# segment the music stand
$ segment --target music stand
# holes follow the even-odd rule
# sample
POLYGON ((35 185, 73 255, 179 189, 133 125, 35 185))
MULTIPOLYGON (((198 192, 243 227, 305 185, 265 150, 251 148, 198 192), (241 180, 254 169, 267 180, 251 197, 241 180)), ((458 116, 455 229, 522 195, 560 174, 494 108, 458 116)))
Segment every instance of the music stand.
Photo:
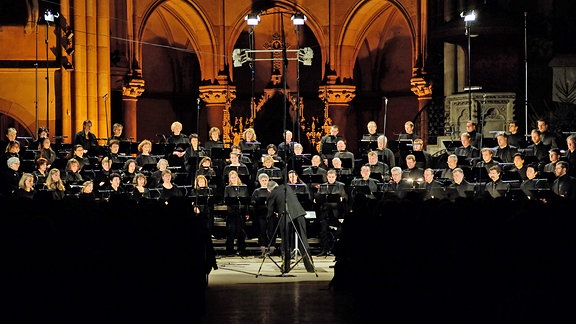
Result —
MULTIPOLYGON (((359 144, 360 152, 365 153, 366 153, 372 150, 376 150, 378 146, 377 140, 375 139, 367 139, 363 138, 363 139, 359 141, 359 144)), ((363 135, 366 136, 370 136, 368 135, 363 135)))
POLYGON ((310 184, 319 184, 324 182, 323 175, 321 174, 309 174, 305 175, 302 175, 299 177, 303 179, 305 183, 310 184))
POLYGON ((453 152, 458 148, 462 146, 462 142, 459 140, 450 141, 446 140, 443 140, 442 142, 447 151, 452 152, 453 152))
POLYGON ((323 155, 330 157, 333 156, 334 152, 338 151, 337 150, 336 147, 336 143, 328 142, 324 142, 326 143, 322 143, 322 149, 320 153, 323 155))

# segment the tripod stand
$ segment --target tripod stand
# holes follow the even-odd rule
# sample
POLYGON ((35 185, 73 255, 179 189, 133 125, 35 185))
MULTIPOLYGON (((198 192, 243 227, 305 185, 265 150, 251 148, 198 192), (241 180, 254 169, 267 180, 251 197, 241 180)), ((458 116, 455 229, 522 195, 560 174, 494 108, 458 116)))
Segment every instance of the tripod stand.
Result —
MULTIPOLYGON (((279 229, 282 237, 282 248, 283 260, 281 266, 272 258, 269 253, 265 253, 256 277, 259 275, 266 258, 270 258, 279 268, 284 276, 302 261, 303 261, 308 272, 313 272, 317 274, 311 258, 307 244, 306 229, 306 225, 304 219, 305 211, 300 204, 291 188, 285 185, 277 186, 277 184, 270 194, 268 201, 269 205, 269 217, 272 210, 278 211, 281 216, 268 245, 267 251, 270 251, 270 246, 274 241, 279 229), (300 253, 299 248, 298 251, 301 256, 292 266, 290 262, 293 253, 290 250, 289 238, 291 228, 295 233, 295 246, 301 245, 304 253, 300 253), (292 214, 297 215, 296 219, 292 218, 292 214)), ((295 252, 294 256, 295 260, 297 256, 295 252)))

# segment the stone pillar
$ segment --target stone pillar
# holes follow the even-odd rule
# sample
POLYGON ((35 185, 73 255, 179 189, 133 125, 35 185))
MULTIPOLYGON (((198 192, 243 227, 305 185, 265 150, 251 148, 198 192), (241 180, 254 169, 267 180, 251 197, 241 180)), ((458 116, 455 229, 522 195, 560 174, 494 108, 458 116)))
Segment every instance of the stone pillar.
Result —
POLYGON ((332 124, 339 126, 340 134, 345 138, 350 138, 352 134, 348 134, 347 116, 346 116, 350 101, 355 97, 355 85, 337 85, 329 80, 329 84, 320 87, 319 94, 320 99, 326 102, 328 106, 328 117, 332 120, 332 124))
POLYGON ((123 87, 123 99, 122 103, 124 127, 124 134, 125 138, 134 138, 137 142, 137 105, 138 97, 144 92, 145 88, 145 81, 137 75, 128 79, 128 81, 123 87))
MULTIPOLYGON (((415 68, 413 75, 411 79, 411 88, 412 92, 418 96, 419 112, 420 112, 431 102, 432 96, 432 87, 431 83, 427 80, 425 71, 424 73, 420 68, 415 68)), ((428 128, 428 119, 426 113, 421 113, 419 123, 420 127, 417 131, 421 136, 426 145, 427 140, 428 128)))
POLYGON ((201 120, 205 118, 205 122, 200 122, 200 129, 199 134, 201 141, 206 141, 208 138, 208 130, 212 127, 217 127, 221 129, 222 139, 225 142, 230 142, 232 127, 230 122, 229 109, 232 100, 236 99, 236 87, 228 84, 226 76, 218 76, 218 84, 202 86, 199 87, 200 97, 205 102, 205 114, 201 114, 201 120))

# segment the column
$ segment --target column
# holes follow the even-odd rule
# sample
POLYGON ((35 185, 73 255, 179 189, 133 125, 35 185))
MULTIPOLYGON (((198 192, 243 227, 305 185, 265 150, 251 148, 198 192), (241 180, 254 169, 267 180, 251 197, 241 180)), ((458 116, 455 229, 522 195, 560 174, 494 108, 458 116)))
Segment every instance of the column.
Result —
POLYGON ((137 141, 137 105, 138 97, 144 92, 145 88, 145 81, 138 76, 132 76, 128 81, 123 87, 123 99, 122 103, 124 127, 124 134, 125 138, 133 138, 137 141))
POLYGON ((332 125, 338 125, 341 134, 346 138, 351 138, 352 134, 348 134, 347 117, 347 111, 350 102, 355 96, 355 85, 342 85, 330 84, 332 80, 328 80, 329 84, 320 87, 319 93, 319 97, 328 104, 328 116, 332 121, 332 125))
MULTIPOLYGON (((413 68, 413 75, 411 79, 411 88, 412 92, 418 96, 418 109, 420 113, 431 101, 432 97, 432 87, 431 83, 427 80, 426 76, 426 72, 419 68, 413 68)), ((420 127, 417 131, 421 136, 426 145, 428 130, 428 122, 426 113, 421 113, 419 123, 420 127)))
POLYGON ((230 142, 232 127, 230 121, 229 110, 230 104, 236 97, 236 87, 228 84, 227 80, 225 80, 226 76, 220 77, 218 79, 218 84, 202 86, 199 87, 200 97, 205 104, 204 113, 203 115, 201 111, 201 120, 206 122, 200 122, 200 131, 199 135, 202 142, 208 140, 208 130, 212 127, 217 127, 221 129, 222 135, 222 140, 225 142, 230 142))

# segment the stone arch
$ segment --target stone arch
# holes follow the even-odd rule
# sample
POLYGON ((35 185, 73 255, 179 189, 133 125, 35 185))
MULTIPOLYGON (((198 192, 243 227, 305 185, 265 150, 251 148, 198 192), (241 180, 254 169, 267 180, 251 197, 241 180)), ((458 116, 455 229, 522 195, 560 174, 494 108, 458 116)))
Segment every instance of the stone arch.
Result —
POLYGON ((214 25, 210 20, 208 15, 195 2, 191 2, 179 0, 159 0, 151 3, 140 11, 142 18, 137 29, 136 39, 138 40, 138 53, 135 55, 140 63, 142 58, 142 41, 144 37, 148 20, 156 13, 160 10, 174 19, 179 22, 186 34, 188 45, 198 58, 201 69, 202 79, 207 80, 215 80, 218 73, 218 67, 222 66, 219 61, 217 36, 212 26, 214 25))
MULTIPOLYGON (((355 62, 368 35, 373 25, 380 24, 387 26, 395 20, 400 19, 406 23, 409 31, 412 50, 412 58, 411 62, 415 62, 417 56, 416 51, 416 34, 414 25, 410 17, 410 12, 397 1, 370 1, 358 3, 351 11, 344 21, 340 33, 337 38, 336 48, 339 48, 339 52, 335 53, 336 66, 337 70, 336 73, 343 78, 352 78, 354 74, 354 63, 345 64, 341 61, 346 57, 348 62, 355 62), (402 18, 397 18, 398 14, 402 18)), ((385 40, 385 37, 380 38, 385 40)))
POLYGON ((37 135, 35 130, 36 126, 36 119, 34 115, 30 111, 24 107, 14 102, 4 99, 0 98, 0 113, 10 117, 20 124, 33 138, 37 135))

